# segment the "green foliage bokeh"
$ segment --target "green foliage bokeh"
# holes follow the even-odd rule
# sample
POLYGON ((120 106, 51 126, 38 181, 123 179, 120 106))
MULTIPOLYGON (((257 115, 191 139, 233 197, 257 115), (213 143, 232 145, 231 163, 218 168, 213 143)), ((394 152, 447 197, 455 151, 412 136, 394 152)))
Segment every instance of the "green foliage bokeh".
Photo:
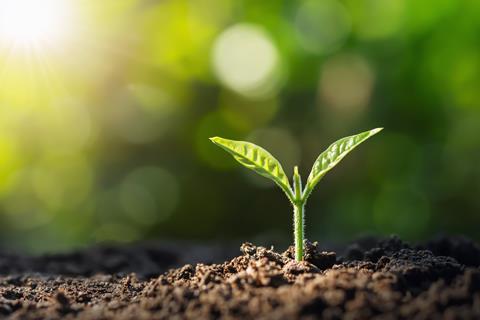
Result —
POLYGON ((316 156, 336 139, 374 127, 385 127, 385 131, 341 164, 315 191, 308 206, 307 238, 339 240, 367 233, 380 234, 396 233, 408 239, 422 239, 441 232, 461 233, 477 238, 480 221, 480 91, 480 1, 330 0, 280 1, 189 0, 87 0, 72 1, 77 15, 71 35, 57 49, 26 52, 12 50, 0 39, 0 245, 39 251, 64 249, 101 241, 134 241, 153 238, 196 239, 248 239, 263 234, 287 239, 291 237, 291 211, 281 192, 270 182, 246 172, 209 142, 208 137, 217 135, 238 140, 246 139, 264 147, 280 160, 290 177, 296 164, 305 178, 316 156))

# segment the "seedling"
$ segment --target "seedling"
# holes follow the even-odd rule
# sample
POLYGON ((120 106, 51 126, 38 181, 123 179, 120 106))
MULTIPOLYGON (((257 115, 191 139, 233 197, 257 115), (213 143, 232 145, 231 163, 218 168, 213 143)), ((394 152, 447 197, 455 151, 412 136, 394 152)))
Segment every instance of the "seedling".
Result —
POLYGON ((295 257, 297 261, 303 260, 304 233, 304 209, 308 198, 319 181, 349 153, 359 145, 383 129, 384 128, 378 128, 358 134, 343 138, 333 143, 322 153, 318 157, 315 162, 309 175, 305 186, 302 191, 302 182, 297 166, 294 167, 293 182, 293 187, 291 187, 289 180, 278 160, 273 157, 269 152, 259 146, 248 142, 231 140, 218 137, 214 137, 210 138, 211 141, 231 154, 239 163, 263 176, 272 180, 284 191, 294 208, 294 229, 295 257))

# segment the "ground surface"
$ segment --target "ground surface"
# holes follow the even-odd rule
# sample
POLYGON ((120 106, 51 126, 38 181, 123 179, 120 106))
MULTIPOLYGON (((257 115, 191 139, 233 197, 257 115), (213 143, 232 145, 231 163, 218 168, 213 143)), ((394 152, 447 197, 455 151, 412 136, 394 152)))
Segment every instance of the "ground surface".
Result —
MULTIPOLYGON (((249 244, 241 245, 241 255, 220 264, 188 264, 158 276, 155 272, 189 260, 168 250, 145 246, 120 249, 108 248, 95 249, 73 254, 32 258, 0 254, 0 318, 21 319, 187 319, 318 319, 480 319, 480 246, 462 238, 442 238, 415 248, 394 237, 380 241, 365 239, 353 244, 339 258, 333 253, 321 252, 315 244, 308 243, 305 262, 299 263, 292 260, 292 248, 282 253, 249 244)), ((215 251, 209 257, 220 256, 225 252, 215 251)), ((200 247, 192 252, 207 254, 200 247)))

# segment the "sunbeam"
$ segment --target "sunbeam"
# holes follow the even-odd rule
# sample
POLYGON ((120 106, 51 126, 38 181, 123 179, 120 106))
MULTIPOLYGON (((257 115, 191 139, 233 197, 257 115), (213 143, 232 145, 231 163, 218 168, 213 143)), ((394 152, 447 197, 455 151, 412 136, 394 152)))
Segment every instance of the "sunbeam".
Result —
POLYGON ((60 0, 0 0, 0 45, 16 49, 43 48, 58 46, 68 35, 70 27, 70 19, 71 11, 69 7, 70 1, 60 0))

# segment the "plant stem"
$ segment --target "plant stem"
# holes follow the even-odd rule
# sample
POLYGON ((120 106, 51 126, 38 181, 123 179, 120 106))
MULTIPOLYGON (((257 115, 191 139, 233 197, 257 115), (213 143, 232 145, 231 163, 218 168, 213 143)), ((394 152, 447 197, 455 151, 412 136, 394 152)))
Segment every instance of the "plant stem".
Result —
POLYGON ((294 226, 295 248, 295 257, 296 261, 303 261, 304 229, 304 204, 294 204, 294 226))
POLYGON ((298 168, 296 165, 294 168, 293 182, 294 188, 294 199, 293 203, 294 209, 294 231, 295 253, 295 257, 296 261, 303 261, 304 229, 304 201, 302 195, 302 187, 301 178, 298 172, 298 168))

